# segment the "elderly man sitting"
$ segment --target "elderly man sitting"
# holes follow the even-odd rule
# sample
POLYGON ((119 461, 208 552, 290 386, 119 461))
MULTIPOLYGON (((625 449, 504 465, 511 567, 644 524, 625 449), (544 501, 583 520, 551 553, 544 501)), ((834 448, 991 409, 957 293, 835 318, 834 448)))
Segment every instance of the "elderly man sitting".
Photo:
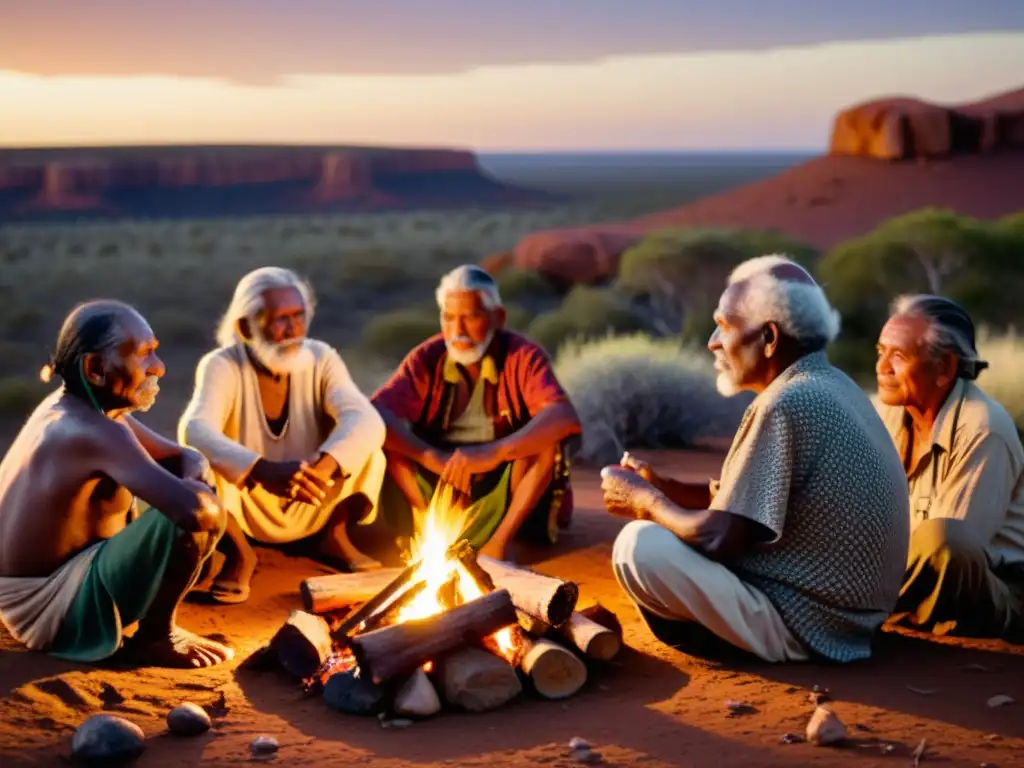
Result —
POLYGON ((766 256, 743 263, 733 272, 714 316, 717 326, 707 347, 715 354, 721 392, 728 395, 744 389, 758 393, 745 415, 724 463, 721 481, 712 487, 690 486, 655 476, 648 467, 604 469, 605 504, 611 512, 637 519, 622 530, 613 547, 615 576, 659 637, 694 651, 694 641, 721 641, 771 662, 797 661, 815 657, 842 662, 870 657, 872 638, 896 603, 908 539, 908 494, 897 454, 867 396, 847 376, 829 364, 824 349, 838 332, 839 318, 807 271, 783 257, 766 256))
POLYGON ((899 298, 879 338, 876 370, 879 402, 877 406, 903 460, 909 486, 912 533, 904 582, 894 620, 935 633, 994 636, 1024 643, 1024 451, 1012 418, 973 382, 987 364, 978 359, 973 321, 960 306, 943 297, 919 295, 899 298))
POLYGON ((509 543, 525 523, 548 542, 570 521, 568 438, 581 433, 579 418, 555 376, 547 355, 535 344, 504 328, 505 314, 494 279, 479 267, 468 265, 457 268, 442 279, 436 293, 443 331, 412 350, 392 377, 371 397, 387 424, 388 473, 399 493, 382 493, 382 503, 392 507, 392 522, 409 533, 408 523, 422 519, 439 481, 460 492, 467 507, 462 536, 486 554, 504 559, 509 543))
POLYGON ((198 577, 224 530, 227 516, 204 479, 209 467, 201 456, 153 433, 131 415, 149 409, 155 400, 165 368, 156 353, 157 342, 147 322, 132 308, 113 301, 97 301, 77 306, 64 322, 51 363, 44 370, 44 381, 59 375, 64 385, 44 399, 29 418, 0 465, 0 617, 14 638, 31 648, 73 661, 90 662, 107 659, 122 646, 122 630, 139 621, 138 627, 124 651, 139 664, 191 668, 213 665, 233 657, 230 648, 177 627, 176 608, 198 577), (137 510, 134 496, 150 506, 129 523, 137 510))
POLYGON ((306 336, 314 311, 314 296, 309 286, 290 270, 268 267, 249 273, 239 283, 216 336, 220 347, 204 356, 197 367, 195 393, 179 423, 179 440, 206 455, 216 475, 217 490, 231 516, 226 536, 227 559, 211 590, 212 598, 229 604, 246 600, 256 559, 245 536, 265 544, 285 544, 321 534, 320 553, 330 561, 351 569, 379 568, 379 564, 354 548, 345 526, 351 521, 372 522, 386 466, 382 446, 386 429, 379 415, 352 380, 343 360, 331 346, 306 336))

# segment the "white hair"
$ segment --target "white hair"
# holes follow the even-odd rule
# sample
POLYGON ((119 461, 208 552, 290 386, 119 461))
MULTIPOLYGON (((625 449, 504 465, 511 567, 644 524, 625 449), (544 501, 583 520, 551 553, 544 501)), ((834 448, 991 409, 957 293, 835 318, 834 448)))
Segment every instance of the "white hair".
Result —
POLYGON ((237 285, 229 307, 219 322, 215 338, 220 347, 228 347, 244 341, 239 332, 239 321, 245 318, 254 322, 265 309, 264 293, 269 290, 284 288, 295 288, 301 294, 305 307, 307 324, 311 322, 315 309, 315 298, 312 288, 293 271, 278 267, 263 267, 250 272, 241 279, 237 285))
POLYGON ((462 265, 449 272, 442 277, 436 290, 435 296, 439 309, 443 311, 449 294, 457 292, 475 292, 479 296, 484 307, 489 310, 500 309, 503 305, 497 285, 491 275, 482 268, 475 265, 462 265))
POLYGON ((840 330, 840 315, 830 304, 821 288, 806 270, 786 255, 770 254, 747 260, 735 268, 728 278, 728 284, 746 283, 747 288, 740 298, 737 313, 752 325, 762 325, 772 322, 779 326, 780 331, 802 345, 823 347, 835 340, 840 330), (789 280, 777 276, 774 271, 783 266, 797 269, 807 275, 807 281, 789 280))

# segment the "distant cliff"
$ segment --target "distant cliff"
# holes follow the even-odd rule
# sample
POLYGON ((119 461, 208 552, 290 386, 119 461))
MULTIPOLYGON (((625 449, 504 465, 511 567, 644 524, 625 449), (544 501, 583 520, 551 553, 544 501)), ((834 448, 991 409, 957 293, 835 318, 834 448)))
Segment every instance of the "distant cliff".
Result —
POLYGON ((0 221, 55 221, 118 217, 150 217, 167 218, 291 214, 476 205, 526 205, 551 200, 548 194, 506 185, 483 173, 473 152, 457 150, 306 147, 181 147, 158 147, 0 150, 0 221))

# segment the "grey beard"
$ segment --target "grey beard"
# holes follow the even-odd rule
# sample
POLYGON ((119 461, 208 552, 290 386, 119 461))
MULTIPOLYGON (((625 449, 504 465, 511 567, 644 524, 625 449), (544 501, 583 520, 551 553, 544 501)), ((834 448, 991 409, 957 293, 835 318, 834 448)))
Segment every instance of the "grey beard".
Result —
POLYGON ((455 349, 450 342, 445 341, 448 354, 456 363, 464 366, 473 365, 479 362, 483 357, 494 337, 496 330, 492 328, 481 343, 468 350, 463 350, 455 349))
POLYGON ((154 404, 160 390, 159 383, 159 379, 155 376, 149 376, 145 380, 136 390, 136 402, 131 410, 138 412, 146 412, 150 410, 154 404))
POLYGON ((279 344, 268 341, 257 333, 253 338, 247 341, 247 345, 254 356, 260 363, 272 373, 279 376, 290 375, 304 366, 311 364, 312 360, 302 340, 279 344))

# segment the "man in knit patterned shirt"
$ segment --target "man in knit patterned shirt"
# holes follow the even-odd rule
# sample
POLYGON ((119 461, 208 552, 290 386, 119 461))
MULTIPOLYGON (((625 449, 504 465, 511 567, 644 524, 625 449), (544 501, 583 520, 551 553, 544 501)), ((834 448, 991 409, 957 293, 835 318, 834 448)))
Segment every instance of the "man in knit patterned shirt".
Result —
POLYGON ((908 541, 908 492, 900 460, 881 421, 862 389, 828 362, 824 349, 838 334, 839 319, 819 287, 802 267, 778 255, 746 261, 733 272, 715 314, 716 327, 708 346, 715 356, 720 391, 727 396, 746 389, 757 393, 739 427, 718 483, 698 487, 656 476, 644 463, 605 468, 602 474, 606 506, 610 512, 636 519, 621 531, 612 553, 616 578, 659 637, 693 652, 702 640, 720 646, 722 641, 771 662, 823 659, 844 662, 870 657, 872 639, 895 605, 904 571, 908 541))

